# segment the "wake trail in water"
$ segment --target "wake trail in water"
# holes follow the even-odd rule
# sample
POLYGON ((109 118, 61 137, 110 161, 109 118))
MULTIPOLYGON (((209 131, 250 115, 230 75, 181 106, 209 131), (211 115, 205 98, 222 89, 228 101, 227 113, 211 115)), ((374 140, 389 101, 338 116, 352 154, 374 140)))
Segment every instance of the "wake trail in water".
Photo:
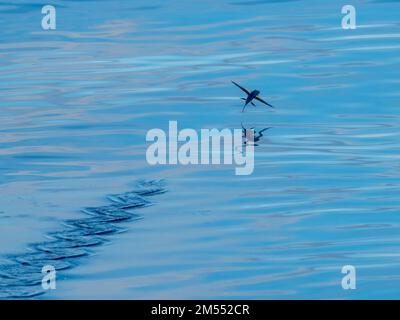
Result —
POLYGON ((57 270, 69 269, 76 266, 77 258, 90 255, 91 253, 90 247, 98 246, 106 242, 106 236, 125 231, 121 227, 114 225, 119 222, 141 220, 142 216, 133 211, 153 204, 148 197, 166 192, 165 184, 163 180, 137 181, 136 189, 123 193, 110 195, 106 198, 112 203, 105 206, 84 208, 82 212, 90 216, 85 218, 65 220, 61 230, 47 234, 49 240, 28 245, 31 251, 21 254, 6 257, 9 262, 0 265, 0 298, 11 299, 31 298, 46 292, 42 287, 43 274, 41 269, 46 265, 51 265, 57 270))

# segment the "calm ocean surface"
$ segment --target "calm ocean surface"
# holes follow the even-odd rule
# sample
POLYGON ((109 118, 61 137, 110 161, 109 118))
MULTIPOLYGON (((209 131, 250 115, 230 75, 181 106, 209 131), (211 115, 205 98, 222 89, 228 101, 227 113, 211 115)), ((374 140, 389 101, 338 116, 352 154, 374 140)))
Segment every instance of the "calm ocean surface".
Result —
POLYGON ((144 219, 120 223, 125 232, 109 236, 105 245, 90 248, 90 255, 74 261, 75 267, 57 272, 57 289, 36 297, 42 299, 128 299, 189 298, 310 299, 400 298, 400 1, 350 1, 357 9, 357 30, 342 30, 341 25, 343 1, 224 0, 220 1, 119 1, 51 1, 57 10, 57 31, 41 30, 43 1, 4 1, 0 2, 0 264, 7 264, 9 256, 27 253, 29 244, 46 240, 46 234, 60 229, 64 220, 85 218, 81 208, 107 205, 106 195, 130 191, 138 179, 164 179, 168 192, 151 197, 155 205, 136 210, 144 219), (255 170, 251 176, 235 176, 234 165, 216 166, 149 166, 146 161, 146 132, 153 128, 167 129, 169 120, 178 120, 178 128, 213 128, 270 127, 255 149, 255 170), (258 103, 241 114, 243 93, 231 84, 231 79, 250 89, 260 89, 262 97, 277 107, 274 111, 258 103), (357 290, 342 290, 343 265, 353 265, 357 271, 357 290))

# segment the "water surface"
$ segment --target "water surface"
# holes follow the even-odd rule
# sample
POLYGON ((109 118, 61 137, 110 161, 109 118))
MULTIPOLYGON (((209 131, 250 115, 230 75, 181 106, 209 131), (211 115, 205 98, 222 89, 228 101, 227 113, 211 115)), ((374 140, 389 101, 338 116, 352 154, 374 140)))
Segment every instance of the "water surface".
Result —
POLYGON ((137 179, 165 179, 169 191, 154 198, 155 205, 139 211, 144 219, 123 224, 127 231, 111 237, 107 244, 96 248, 73 269, 58 271, 57 289, 39 297, 47 299, 121 298, 125 299, 188 298, 312 299, 399 298, 400 274, 400 198, 399 129, 400 1, 352 1, 357 10, 357 30, 341 29, 341 1, 167 1, 81 1, 58 1, 53 2, 57 9, 57 31, 43 31, 40 26, 42 1, 3 1, 0 5, 0 261, 6 261, 7 255, 25 253, 30 243, 43 241, 47 233, 57 230, 65 220, 83 218, 81 208, 105 205, 105 195, 130 191, 137 179), (234 166, 148 166, 145 157, 145 133, 152 128, 168 129, 168 120, 177 120, 179 128, 240 128, 241 124, 257 128, 272 127, 256 148, 254 173, 249 176, 234 176, 234 166), (273 111, 260 104, 241 113, 241 92, 231 84, 232 79, 249 88, 262 90, 262 97, 277 107, 273 111), (342 290, 341 267, 350 264, 357 268, 357 290, 342 290))

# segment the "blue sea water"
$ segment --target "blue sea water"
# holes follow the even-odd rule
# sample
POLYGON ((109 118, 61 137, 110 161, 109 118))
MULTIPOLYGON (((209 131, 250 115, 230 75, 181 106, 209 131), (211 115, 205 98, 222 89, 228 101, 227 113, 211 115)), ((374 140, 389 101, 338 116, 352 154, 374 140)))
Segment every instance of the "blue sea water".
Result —
POLYGON ((84 218, 81 208, 107 205, 106 195, 131 191, 138 179, 164 179, 168 192, 152 197, 153 206, 137 209, 143 219, 123 223, 125 232, 112 235, 104 245, 92 248, 89 255, 76 261, 74 268, 57 271, 57 288, 37 297, 43 299, 232 299, 400 299, 400 131, 400 1, 352 1, 357 13, 357 30, 344 30, 341 26, 343 1, 290 0, 152 1, 50 1, 57 8, 57 30, 45 31, 41 27, 43 1, 18 1, 0 2, 0 264, 7 264, 9 255, 21 255, 29 250, 29 244, 46 240, 46 234, 59 230, 65 220, 84 218), (217 166, 149 165, 146 161, 146 132, 153 128, 167 129, 169 120, 177 120, 179 128, 212 128, 271 127, 255 148, 255 170, 251 176, 235 176, 234 165, 217 166), (242 113, 242 92, 231 84, 231 80, 261 92, 261 96, 276 107, 273 111, 259 103, 242 113), (344 290, 341 284, 345 264, 356 267, 356 290, 344 290))

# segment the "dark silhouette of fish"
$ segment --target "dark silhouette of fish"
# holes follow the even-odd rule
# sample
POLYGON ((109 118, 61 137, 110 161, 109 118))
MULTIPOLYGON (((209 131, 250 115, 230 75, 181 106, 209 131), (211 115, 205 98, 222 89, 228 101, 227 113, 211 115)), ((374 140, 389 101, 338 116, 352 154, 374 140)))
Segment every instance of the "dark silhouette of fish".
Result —
POLYGON ((239 88, 244 92, 247 94, 247 98, 240 98, 245 101, 245 103, 242 110, 243 113, 246 107, 249 103, 254 106, 255 106, 254 102, 253 101, 254 99, 259 101, 268 106, 272 108, 274 108, 273 106, 265 101, 259 97, 260 92, 259 90, 255 90, 251 91, 251 92, 238 84, 236 82, 232 81, 233 84, 239 88))

